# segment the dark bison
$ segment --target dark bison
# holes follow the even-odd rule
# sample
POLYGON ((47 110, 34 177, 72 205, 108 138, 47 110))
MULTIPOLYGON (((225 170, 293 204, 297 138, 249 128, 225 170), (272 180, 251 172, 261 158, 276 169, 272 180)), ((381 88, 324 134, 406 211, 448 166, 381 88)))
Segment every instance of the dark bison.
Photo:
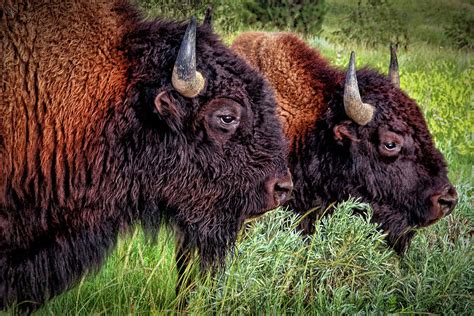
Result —
POLYGON ((370 203, 374 211, 373 219, 388 235, 388 243, 401 254, 409 244, 415 228, 429 225, 452 212, 457 200, 457 194, 447 177, 447 168, 443 156, 435 147, 422 114, 415 101, 409 98, 399 87, 398 67, 394 49, 391 56, 390 79, 369 68, 355 71, 355 57, 352 53, 347 73, 333 67, 315 50, 293 35, 285 33, 247 33, 239 36, 231 47, 265 75, 275 89, 279 115, 290 143, 289 163, 294 183, 294 197, 289 203, 292 209, 302 214, 312 209, 318 209, 302 220, 301 227, 306 233, 312 233, 315 219, 322 214, 331 203, 344 200, 350 196, 359 197, 364 201, 370 203))
POLYGON ((116 242, 118 234, 139 223, 152 235, 163 222, 173 226, 179 238, 179 255, 197 248, 203 267, 219 265, 233 244, 244 219, 259 215, 283 202, 293 186, 286 165, 286 145, 271 90, 260 75, 221 43, 206 25, 197 27, 194 20, 187 24, 159 20, 143 21, 135 9, 123 1, 24 1, 5 1, 1 6, 2 97, 0 112, 0 310, 24 301, 23 310, 32 310, 48 299, 70 287, 89 270, 99 267, 116 242))

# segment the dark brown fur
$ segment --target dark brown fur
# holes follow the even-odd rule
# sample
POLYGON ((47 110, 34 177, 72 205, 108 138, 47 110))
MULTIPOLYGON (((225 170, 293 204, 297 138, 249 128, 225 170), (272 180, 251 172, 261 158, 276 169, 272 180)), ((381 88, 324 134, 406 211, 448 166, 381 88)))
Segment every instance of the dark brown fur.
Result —
POLYGON ((375 117, 367 126, 361 126, 349 119, 344 110, 343 102, 344 86, 346 73, 332 66, 316 51, 292 34, 282 33, 264 33, 254 32, 239 35, 231 48, 243 57, 264 74, 274 88, 278 105, 278 113, 290 142, 290 155, 289 162, 295 185, 293 199, 288 203, 297 213, 304 214, 310 210, 316 208, 302 223, 301 228, 307 233, 312 233, 315 219, 322 214, 332 202, 341 201, 351 196, 358 197, 371 204, 374 210, 373 220, 388 234, 388 242, 400 253, 406 249, 414 233, 413 228, 429 225, 443 216, 439 211, 444 208, 432 205, 436 197, 446 194, 450 209, 455 205, 456 191, 448 181, 446 164, 442 155, 435 147, 422 114, 415 101, 411 99, 400 89, 392 85, 386 77, 373 70, 365 69, 356 72, 363 101, 375 107, 375 117), (404 142, 399 155, 389 157, 382 147, 386 137, 398 137, 404 142))
POLYGON ((280 124, 275 115, 272 94, 260 75, 219 42, 208 26, 199 27, 197 34, 197 68, 207 78, 205 88, 197 97, 190 99, 182 96, 171 86, 171 71, 187 24, 162 21, 142 22, 136 10, 122 1, 7 1, 1 4, 2 93, 0 115, 0 310, 17 303, 25 310, 35 309, 48 299, 74 285, 87 271, 99 267, 116 242, 118 234, 139 222, 152 237, 163 222, 172 224, 178 235, 183 253, 197 247, 203 266, 219 264, 232 246, 244 219, 263 213, 276 204, 268 192, 268 183, 287 174, 285 146, 280 124), (244 113, 236 133, 227 133, 208 125, 210 115, 230 100, 244 113))

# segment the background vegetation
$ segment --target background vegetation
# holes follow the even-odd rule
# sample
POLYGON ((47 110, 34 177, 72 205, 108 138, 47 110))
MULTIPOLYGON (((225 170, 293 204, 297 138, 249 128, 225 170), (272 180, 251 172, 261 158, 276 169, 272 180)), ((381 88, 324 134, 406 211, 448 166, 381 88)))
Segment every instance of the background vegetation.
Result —
POLYGON ((274 30, 283 29, 316 35, 320 33, 324 16, 327 11, 325 0, 242 0, 238 1, 230 0, 193 0, 181 1, 159 0, 141 0, 140 3, 149 16, 154 16, 158 15, 168 17, 175 19, 178 18, 185 19, 192 15, 203 18, 206 9, 210 4, 214 9, 215 26, 222 33, 235 32, 249 27, 270 29, 274 30))
MULTIPOLYGON (((147 245, 139 229, 131 236, 124 236, 100 272, 86 278, 75 288, 48 303, 38 315, 86 314, 155 314, 185 312, 192 314, 223 313, 227 314, 286 313, 323 315, 332 314, 384 314, 388 313, 470 315, 474 309, 474 248, 472 240, 474 233, 473 185, 474 175, 474 151, 472 19, 474 12, 472 0, 436 0, 356 1, 328 0, 318 2, 325 5, 321 30, 309 30, 305 36, 310 44, 323 52, 335 65, 345 68, 350 50, 358 51, 358 65, 368 65, 386 73, 389 59, 388 40, 396 39, 399 32, 406 48, 399 51, 399 58, 402 88, 415 99, 423 110, 436 143, 448 160, 451 178, 459 193, 459 203, 453 214, 430 227, 419 231, 406 255, 400 258, 385 246, 384 238, 367 219, 351 215, 351 208, 370 208, 354 199, 340 204, 335 214, 317 225, 315 235, 304 240, 292 229, 299 219, 290 212, 280 209, 247 226, 243 232, 234 255, 229 258, 227 267, 213 276, 199 276, 191 270, 192 287, 175 298, 174 242, 170 232, 162 229, 157 245, 147 245), (359 26, 353 12, 360 12, 364 22, 359 26)), ((213 2, 215 6, 215 28, 229 44, 238 32, 250 28, 271 30, 276 28, 291 29, 295 25, 282 18, 282 25, 257 23, 250 25, 243 23, 250 15, 244 1, 196 1, 181 2, 193 5, 201 19, 206 3, 213 2)), ((158 14, 186 17, 190 8, 162 0, 141 1, 150 16, 158 14)), ((273 10, 264 5, 272 1, 254 1, 264 9, 273 10)), ((292 4, 289 0, 280 3, 292 4)))

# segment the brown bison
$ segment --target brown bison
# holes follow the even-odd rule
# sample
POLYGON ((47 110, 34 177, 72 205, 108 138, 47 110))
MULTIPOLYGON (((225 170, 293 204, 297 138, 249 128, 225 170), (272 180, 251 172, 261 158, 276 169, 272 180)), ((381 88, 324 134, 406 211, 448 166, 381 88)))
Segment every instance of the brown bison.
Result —
POLYGON ((294 183, 294 198, 288 203, 291 208, 301 214, 317 209, 302 220, 301 227, 305 233, 312 233, 315 219, 322 214, 331 203, 344 200, 350 196, 359 197, 364 201, 370 203, 374 211, 373 219, 388 235, 388 242, 399 254, 405 250, 414 234, 414 228, 428 226, 451 212, 457 201, 457 194, 447 177, 447 168, 443 156, 435 147, 422 114, 415 101, 409 98, 399 87, 398 65, 393 49, 389 78, 369 69, 355 71, 355 57, 352 53, 347 73, 333 67, 315 50, 293 35, 285 33, 245 33, 236 38, 232 48, 265 75, 275 89, 279 115, 290 143, 289 163, 294 183))
POLYGON ((143 21, 135 8, 122 1, 6 1, 0 7, 2 67, 2 95, 0 112, 0 310, 17 303, 26 311, 35 309, 45 301, 72 286, 88 271, 98 267, 116 242, 118 234, 138 223, 152 236, 163 222, 175 228, 179 242, 178 255, 197 248, 203 268, 220 264, 231 247, 244 220, 261 214, 284 201, 292 186, 286 163, 286 145, 270 88, 260 75, 221 43, 207 25, 197 27, 194 20, 187 24, 159 20, 143 21))

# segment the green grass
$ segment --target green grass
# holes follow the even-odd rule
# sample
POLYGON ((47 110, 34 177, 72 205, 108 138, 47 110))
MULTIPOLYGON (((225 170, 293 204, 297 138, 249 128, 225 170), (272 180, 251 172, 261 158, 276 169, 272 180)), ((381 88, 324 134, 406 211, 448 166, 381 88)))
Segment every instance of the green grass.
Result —
MULTIPOLYGON (((369 208, 353 199, 339 205, 334 215, 326 218, 316 226, 316 235, 304 240, 293 229, 299 219, 290 212, 280 209, 247 226, 240 239, 234 255, 228 259, 227 267, 214 276, 190 274, 194 286, 175 298, 174 244, 172 234, 166 229, 161 231, 156 245, 147 244, 139 228, 132 235, 123 237, 100 271, 85 278, 74 288, 51 301, 38 311, 37 315, 90 314, 172 314, 180 312, 192 314, 313 314, 317 315, 362 314, 425 314, 470 315, 474 309, 474 206, 474 132, 473 51, 458 51, 446 45, 441 30, 459 11, 469 14, 473 4, 460 1, 421 1, 398 0, 400 7, 407 15, 415 39, 408 51, 400 50, 399 55, 402 88, 417 101, 424 113, 437 145, 447 158, 450 169, 450 177, 457 188, 460 200, 453 214, 430 227, 419 231, 406 255, 401 258, 386 247, 383 237, 367 219, 351 215, 351 208, 369 208)), ((388 49, 369 49, 356 45, 344 47, 323 38, 308 38, 309 43, 322 51, 336 65, 345 68, 350 50, 357 51, 357 66, 368 65, 386 73, 389 58, 388 49)), ((354 3, 340 0, 327 1, 331 7, 324 26, 326 30, 334 29, 354 3)), ((229 34, 225 39, 229 43, 236 34, 229 34)))
POLYGON ((166 229, 160 233, 159 242, 154 246, 147 244, 141 231, 137 229, 132 236, 120 240, 115 250, 97 275, 86 278, 70 291, 58 297, 44 307, 38 314, 52 315, 73 314, 115 314, 134 313, 141 314, 146 311, 148 313, 174 309, 176 275, 174 269, 174 250, 171 235, 166 229))

